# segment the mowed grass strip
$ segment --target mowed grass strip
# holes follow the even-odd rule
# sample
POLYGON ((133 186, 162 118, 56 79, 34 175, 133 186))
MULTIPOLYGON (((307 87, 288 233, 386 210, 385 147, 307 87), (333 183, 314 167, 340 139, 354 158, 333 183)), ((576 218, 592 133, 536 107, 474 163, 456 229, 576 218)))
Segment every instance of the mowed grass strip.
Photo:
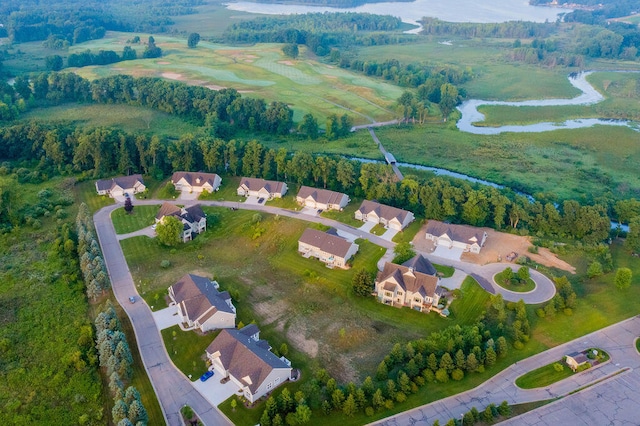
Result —
POLYGON ((575 374, 561 359, 558 362, 552 363, 531 371, 517 378, 514 384, 523 389, 532 389, 547 386, 567 378, 575 374), (561 371, 557 371, 554 367, 557 363, 563 367, 561 371))
POLYGON ((159 205, 140 205, 136 206, 135 203, 133 210, 130 214, 125 211, 124 208, 118 208, 111 213, 111 219, 117 234, 125 234, 137 231, 152 225, 155 221, 155 217, 160 207, 159 205))
POLYGON ((87 204, 90 211, 94 213, 104 207, 114 204, 114 200, 106 195, 98 195, 96 190, 95 181, 91 180, 78 183, 74 186, 74 191, 78 200, 87 204))

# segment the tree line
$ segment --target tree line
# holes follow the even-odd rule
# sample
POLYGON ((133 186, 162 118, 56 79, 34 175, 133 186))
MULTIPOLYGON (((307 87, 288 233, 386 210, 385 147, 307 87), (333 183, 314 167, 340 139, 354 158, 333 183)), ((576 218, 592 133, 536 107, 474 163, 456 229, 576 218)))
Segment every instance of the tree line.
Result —
POLYGON ((556 27, 545 23, 539 23, 523 21, 513 21, 502 23, 457 23, 442 21, 437 18, 425 17, 420 20, 423 28, 420 33, 424 35, 449 36, 455 36, 467 38, 545 38, 556 32, 556 27))
POLYGON ((106 291, 110 289, 111 284, 108 275, 100 247, 97 241, 93 225, 93 220, 86 203, 81 203, 76 219, 76 230, 78 243, 77 248, 80 266, 85 282, 87 297, 94 301, 106 291))

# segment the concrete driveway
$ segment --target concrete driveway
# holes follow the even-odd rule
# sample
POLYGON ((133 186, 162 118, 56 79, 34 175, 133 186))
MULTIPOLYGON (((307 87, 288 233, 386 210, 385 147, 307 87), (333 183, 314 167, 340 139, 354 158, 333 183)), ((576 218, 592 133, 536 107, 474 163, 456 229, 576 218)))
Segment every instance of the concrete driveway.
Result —
POLYGON ((313 216, 318 216, 318 209, 306 206, 305 206, 300 210, 301 214, 303 214, 313 216))
POLYGON ((459 261, 461 256, 463 252, 463 249, 454 247, 449 248, 442 246, 437 246, 431 254, 432 256, 436 256, 441 258, 450 260, 459 261))
POLYGON ((146 236, 150 238, 155 238, 156 235, 155 230, 152 225, 144 228, 140 230, 125 234, 118 234, 117 237, 118 240, 121 240, 137 236, 146 236))
POLYGON ((392 241, 393 238, 399 231, 395 229, 389 228, 388 228, 382 236, 380 237, 388 241, 392 241))
POLYGON ((236 393, 240 396, 239 388, 231 379, 224 384, 219 383, 221 378, 220 373, 216 371, 213 377, 202 383, 198 378, 192 382, 193 387, 207 400, 214 406, 217 406, 236 393))
POLYGON ((180 323, 180 318, 177 312, 176 306, 171 306, 164 309, 158 311, 152 312, 153 318, 159 331, 171 327, 180 323))
POLYGON ((264 203, 266 200, 261 203, 258 203, 259 198, 255 196, 248 196, 244 202, 243 204, 250 205, 264 205, 264 203))
POLYGON ((195 192, 181 191, 180 194, 177 199, 179 200, 186 201, 192 201, 197 200, 200 194, 199 192, 195 192))
POLYGON ((367 221, 363 223, 363 225, 358 228, 360 230, 364 232, 370 232, 371 230, 376 224, 372 222, 367 221))

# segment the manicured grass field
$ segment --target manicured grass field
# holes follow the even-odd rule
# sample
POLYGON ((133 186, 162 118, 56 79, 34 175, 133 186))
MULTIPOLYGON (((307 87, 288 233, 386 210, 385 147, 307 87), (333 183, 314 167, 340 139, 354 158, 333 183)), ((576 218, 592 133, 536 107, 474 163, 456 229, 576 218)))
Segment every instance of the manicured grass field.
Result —
POLYGON ((74 191, 79 202, 84 202, 88 206, 90 211, 94 213, 106 206, 113 204, 114 200, 107 196, 98 195, 96 191, 95 180, 89 180, 76 184, 74 187, 74 191))
POLYGON ((156 205, 151 206, 145 205, 134 206, 134 208, 130 215, 122 208, 118 208, 111 213, 111 218, 117 234, 125 234, 136 231, 149 226, 153 224, 155 217, 158 212, 160 206, 156 205))
POLYGON ((141 133, 156 134, 161 136, 177 138, 186 133, 195 131, 196 126, 177 117, 148 108, 125 105, 79 104, 72 103, 45 108, 38 108, 27 112, 20 116, 24 120, 49 121, 68 121, 88 127, 113 127, 134 133, 141 133))
POLYGON ((405 228, 400 232, 399 232, 393 237, 392 241, 396 243, 409 242, 413 241, 414 237, 418 233, 424 222, 421 220, 415 220, 405 228))
POLYGON ((179 326, 176 325, 161 331, 162 336, 166 350, 173 362, 180 371, 187 376, 192 375, 191 380, 197 380, 207 370, 205 350, 208 346, 215 338, 219 334, 219 330, 214 332, 203 334, 194 330, 188 331, 181 330, 179 326))
POLYGON ((354 215, 362 203, 362 199, 352 199, 348 205, 342 211, 332 210, 322 212, 321 216, 338 221, 347 225, 349 225, 355 228, 358 228, 362 226, 364 222, 356 219, 354 215))
MULTIPOLYGON (((163 49, 163 57, 158 59, 144 59, 122 62, 105 66, 93 66, 75 69, 78 74, 90 79, 119 74, 127 74, 137 76, 156 76, 214 88, 223 87, 233 87, 239 90, 251 92, 251 96, 261 97, 270 102, 276 100, 287 103, 294 109, 294 120, 299 121, 303 115, 310 112, 317 116, 322 127, 326 117, 332 114, 342 115, 347 111, 353 118, 355 123, 367 123, 373 120, 384 121, 396 117, 391 106, 402 93, 401 88, 376 79, 369 78, 306 58, 305 48, 301 46, 300 59, 294 60, 284 57, 279 44, 261 44, 254 46, 227 46, 203 42, 195 49, 187 49, 186 39, 164 36, 154 36, 157 44, 163 49)), ((108 32, 106 37, 100 40, 81 43, 70 48, 70 52, 104 49, 122 50, 131 33, 108 32)), ((140 34, 141 38, 147 38, 146 34, 140 34)))
POLYGON ((555 363, 549 364, 527 373, 517 378, 515 384, 522 389, 532 389, 547 386, 567 378, 575 374, 561 359, 555 363), (562 365, 563 369, 559 372, 555 370, 554 366, 556 363, 562 365))

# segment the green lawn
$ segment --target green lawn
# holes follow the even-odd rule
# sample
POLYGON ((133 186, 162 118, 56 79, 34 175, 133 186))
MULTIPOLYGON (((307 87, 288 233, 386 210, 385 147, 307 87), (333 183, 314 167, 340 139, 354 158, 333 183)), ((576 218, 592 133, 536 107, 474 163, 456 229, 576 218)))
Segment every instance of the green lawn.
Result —
POLYGON ((517 378, 515 384, 522 389, 533 389, 547 386, 567 378, 575 374, 564 362, 562 359, 554 363, 549 364, 527 373, 517 378), (554 367, 555 364, 560 364, 563 368, 559 373, 554 367))
POLYGON ((358 228, 363 225, 362 221, 355 219, 354 215, 356 211, 360 206, 362 199, 352 199, 348 205, 341 211, 333 210, 324 211, 321 215, 323 217, 329 218, 351 226, 355 228, 358 228))
POLYGON ((232 176, 222 176, 222 182, 218 190, 212 193, 204 193, 200 195, 199 199, 202 200, 233 201, 244 202, 246 198, 237 194, 237 189, 240 183, 240 177, 232 176))
POLYGON ((114 204, 114 200, 108 196, 102 195, 103 196, 97 194, 95 184, 95 180, 88 180, 83 182, 77 183, 74 187, 76 198, 81 202, 86 203, 90 211, 94 213, 106 206, 114 204))
POLYGON ((139 230, 152 225, 155 221, 155 217, 158 212, 160 206, 156 205, 136 205, 134 200, 134 208, 130 215, 122 208, 118 208, 111 213, 111 218, 117 234, 125 234, 139 230))
POLYGON ((439 274, 444 278, 447 278, 452 277, 455 271, 455 268, 449 266, 437 264, 433 264, 434 267, 439 274))
POLYGON ((461 287, 462 292, 462 296, 453 301, 449 309, 451 313, 451 317, 464 324, 471 324, 475 322, 484 311, 489 300, 490 296, 471 276, 467 276, 464 281, 461 287))
POLYGON ((197 331, 182 331, 179 326, 176 325, 161 331, 165 347, 172 361, 180 371, 188 377, 191 375, 191 380, 197 380, 206 370, 206 358, 205 351, 208 346, 215 338, 219 334, 219 330, 214 332, 210 332, 205 334, 197 331))
POLYGON ((424 223, 424 221, 420 220, 415 220, 405 228, 400 232, 399 232, 393 237, 392 241, 396 243, 409 242, 413 241, 416 234, 417 234, 424 223))
POLYGON ((178 138, 185 133, 194 132, 197 127, 193 124, 187 122, 178 117, 148 108, 117 104, 83 104, 71 103, 47 108, 38 108, 27 112, 21 115, 21 120, 52 121, 66 121, 88 127, 115 127, 131 133, 140 133, 155 134, 167 137, 178 138))
POLYGON ((515 275, 516 271, 513 272, 514 276, 509 282, 505 282, 505 272, 497 273, 494 278, 494 282, 499 286, 507 290, 515 292, 522 292, 522 293, 531 291, 535 288, 536 284, 533 280, 529 278, 523 284, 515 275))
POLYGON ((375 235, 379 236, 384 234, 386 231, 387 230, 384 225, 380 224, 376 224, 369 232, 374 235, 375 235))
POLYGON ((640 353, 640 338, 637 338, 635 341, 635 345, 638 352, 640 353))

